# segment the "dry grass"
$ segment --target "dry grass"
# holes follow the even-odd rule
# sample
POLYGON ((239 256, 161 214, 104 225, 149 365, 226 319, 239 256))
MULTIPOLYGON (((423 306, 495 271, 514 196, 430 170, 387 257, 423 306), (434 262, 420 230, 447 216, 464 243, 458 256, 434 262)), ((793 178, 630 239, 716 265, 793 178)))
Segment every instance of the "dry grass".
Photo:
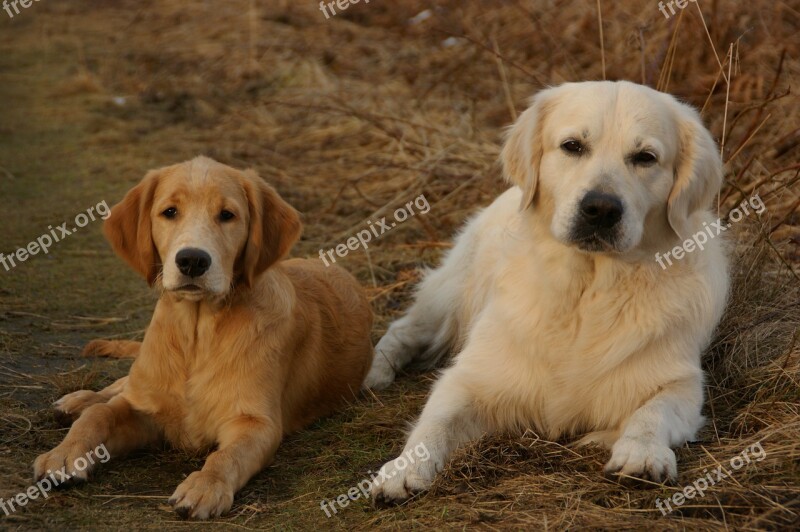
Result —
MULTIPOLYGON (((442 528, 606 528, 779 529, 800 521, 800 395, 800 280, 800 107, 795 93, 800 69, 800 4, 787 1, 700 1, 666 21, 653 0, 621 2, 508 1, 362 2, 327 22, 314 1, 290 0, 210 2, 77 0, 69 3, 38 2, 0 32, 0 98, 9 109, 0 126, 0 196, 14 198, 1 214, 0 251, 10 251, 103 198, 113 203, 148 169, 204 153, 230 165, 254 167, 303 213, 307 230, 294 255, 312 257, 422 193, 433 204, 430 214, 414 217, 370 246, 340 261, 367 285, 378 317, 375 339, 405 307, 422 266, 433 265, 465 218, 504 189, 496 161, 503 130, 525 106, 526 98, 544 85, 584 79, 631 79, 671 92, 699 107, 714 136, 725 141, 726 183, 719 200, 721 216, 757 190, 768 206, 768 216, 744 225, 736 235, 736 284, 730 308, 707 355, 709 423, 700 441, 679 450, 680 485, 694 481, 708 465, 726 461, 760 440, 768 455, 665 519, 654 506, 655 498, 668 496, 674 488, 628 489, 601 478, 605 452, 538 440, 533 434, 492 437, 460 452, 429 493, 397 509, 373 511, 362 501, 328 521, 318 504, 354 485, 402 446, 402 424, 418 415, 431 379, 416 375, 285 442, 276 464, 244 488, 230 516, 205 528, 357 528, 427 526, 442 528), (409 21, 427 8, 432 16, 415 24, 409 21)), ((6 497, 26 487, 30 460, 63 436, 45 404, 69 389, 106 382, 125 371, 125 363, 79 361, 78 346, 96 336, 134 335, 146 325, 152 303, 138 280, 111 255, 93 226, 52 251, 0 276, 0 403, 4 428, 0 441, 0 496, 6 497)), ((200 458, 171 453, 143 453, 101 471, 95 483, 42 500, 0 523, 0 527, 177 528, 183 526, 161 504, 183 475, 198 467, 200 458)))

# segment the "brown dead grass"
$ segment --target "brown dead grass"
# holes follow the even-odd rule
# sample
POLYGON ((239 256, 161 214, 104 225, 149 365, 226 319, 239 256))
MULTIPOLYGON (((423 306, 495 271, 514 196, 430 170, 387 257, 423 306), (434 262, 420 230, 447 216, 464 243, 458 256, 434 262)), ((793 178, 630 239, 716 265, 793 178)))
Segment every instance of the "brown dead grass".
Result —
MULTIPOLYGON (((46 91, 53 127, 66 126, 69 110, 80 109, 80 147, 28 172, 35 178, 64 165, 77 165, 88 198, 116 200, 149 169, 204 153, 230 165, 255 168, 304 214, 305 234, 294 255, 313 257, 422 193, 432 203, 431 213, 411 219, 370 246, 339 261, 367 285, 378 318, 375 339, 405 307, 422 267, 433 265, 465 218, 504 189, 496 161, 503 130, 525 106, 526 98, 544 85, 588 79, 628 79, 666 90, 699 107, 714 136, 725 141, 726 183, 720 198, 721 216, 756 191, 767 202, 768 216, 745 225, 735 236, 737 279, 730 308, 707 356, 709 423, 700 440, 679 450, 680 486, 697 479, 708 465, 728 460, 758 440, 769 455, 665 519, 654 506, 655 497, 667 498, 674 488, 628 489, 602 478, 603 450, 569 448, 566 442, 544 442, 533 434, 492 437, 460 451, 429 494, 393 510, 373 511, 363 502, 327 520, 318 502, 347 490, 402 447, 402 422, 413 420, 422 406, 430 380, 415 376, 286 442, 277 464, 245 487, 231 515, 208 528, 224 525, 271 528, 453 528, 780 529, 800 520, 799 415, 800 350, 798 301, 800 252, 800 108, 796 94, 800 63, 800 4, 767 0, 699 2, 666 21, 653 1, 602 2, 599 18, 595 2, 456 0, 360 3, 327 22, 313 1, 124 1, 39 3, 11 24, 4 51, 17 51, 19 69, 39 61, 66 65, 46 91), (431 17, 415 25, 408 20, 428 8, 431 17)), ((15 385, 35 387, 0 397, 6 411, 0 467, 14 485, 0 492, 4 497, 25 485, 26 463, 60 438, 42 402, 69 388, 122 373, 124 366, 87 367, 84 374, 61 378, 40 365, 22 372, 26 348, 75 354, 79 345, 95 336, 143 329, 151 303, 131 274, 122 286, 99 277, 83 296, 96 302, 87 315, 125 317, 129 321, 115 329, 72 330, 67 349, 53 338, 69 332, 51 325, 75 322, 60 305, 83 305, 82 301, 56 302, 56 311, 38 304, 41 283, 67 266, 55 264, 41 274, 31 266, 6 282, 0 339, 10 365, 31 378, 13 377, 15 385), (44 320, 11 314, 19 310, 44 314, 44 320), (48 372, 62 391, 39 381, 48 372)), ((198 461, 173 454, 136 457, 101 475, 101 484, 51 497, 42 513, 31 511, 12 520, 16 527, 180 527, 168 511, 146 497, 164 497, 198 461)), ((10 152, 0 186, 41 203, 54 191, 73 199, 74 183, 53 181, 30 198, 30 189, 6 177, 28 167, 10 152)), ((109 257, 90 269, 113 275, 121 266, 109 257)), ((52 288, 61 300, 83 287, 63 282, 52 288)), ((14 204, 6 221, 21 228, 23 212, 14 204)), ((5 251, 29 241, 32 229, 1 248, 5 251)), ((65 213, 78 213, 88 205, 70 198, 65 213)), ((77 267, 97 260, 92 255, 72 257, 77 267)), ((103 250, 96 232, 86 245, 103 250)))

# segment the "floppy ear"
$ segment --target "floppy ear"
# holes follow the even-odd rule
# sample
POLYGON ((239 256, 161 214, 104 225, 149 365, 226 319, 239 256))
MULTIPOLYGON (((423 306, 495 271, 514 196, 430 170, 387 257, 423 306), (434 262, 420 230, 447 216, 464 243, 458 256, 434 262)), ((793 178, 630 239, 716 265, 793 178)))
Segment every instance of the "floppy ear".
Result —
POLYGON ((549 95, 554 89, 548 89, 537 94, 531 101, 530 107, 520 115, 514 125, 509 130, 501 155, 505 178, 508 182, 521 188, 523 192, 523 197, 519 210, 527 209, 533 202, 537 188, 541 160, 543 153, 542 128, 549 101, 549 95))
POLYGON ((126 261, 131 267, 145 278, 151 287, 154 283, 160 270, 160 259, 152 238, 152 234, 150 212, 160 171, 156 170, 148 173, 141 182, 128 192, 121 202, 112 208, 109 216, 104 223, 104 232, 107 239, 116 253, 126 261))
POLYGON ((722 163, 717 145, 710 133, 704 126, 698 113, 693 109, 679 103, 679 137, 680 147, 675 170, 674 183, 668 199, 668 221, 674 232, 681 238, 687 237, 690 231, 689 219, 695 212, 709 207, 720 189, 722 182, 722 163))
POLYGON ((302 226, 299 215, 296 210, 283 200, 275 190, 261 179, 255 172, 248 170, 245 174, 244 186, 248 199, 250 214, 249 236, 243 255, 240 260, 240 276, 243 283, 248 287, 252 285, 256 277, 285 256, 300 237, 302 226))

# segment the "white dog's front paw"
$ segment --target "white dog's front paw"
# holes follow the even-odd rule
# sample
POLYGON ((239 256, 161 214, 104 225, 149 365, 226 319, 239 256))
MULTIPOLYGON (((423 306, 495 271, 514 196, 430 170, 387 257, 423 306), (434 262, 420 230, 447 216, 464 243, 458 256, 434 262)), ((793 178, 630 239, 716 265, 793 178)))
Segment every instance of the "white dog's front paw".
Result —
POLYGON ((396 374, 394 370, 385 359, 376 354, 375 358, 369 372, 364 381, 364 387, 376 390, 386 389, 395 379, 396 374))
POLYGON ((375 506, 387 506, 400 503, 429 488, 432 483, 436 473, 435 469, 427 467, 420 467, 416 464, 403 461, 403 455, 397 459, 388 462, 381 468, 371 486, 371 497, 375 506), (406 465, 406 467, 399 466, 406 465))
POLYGON ((386 388, 395 380, 396 374, 396 368, 401 355, 401 351, 405 348, 392 332, 388 332, 381 339, 376 346, 373 361, 369 372, 364 382, 364 387, 376 390, 380 390, 386 388))
POLYGON ((660 483, 666 480, 675 480, 677 476, 676 458, 672 449, 660 443, 647 439, 640 439, 623 437, 613 445, 611 458, 604 468, 605 473, 610 476, 622 475, 660 483))

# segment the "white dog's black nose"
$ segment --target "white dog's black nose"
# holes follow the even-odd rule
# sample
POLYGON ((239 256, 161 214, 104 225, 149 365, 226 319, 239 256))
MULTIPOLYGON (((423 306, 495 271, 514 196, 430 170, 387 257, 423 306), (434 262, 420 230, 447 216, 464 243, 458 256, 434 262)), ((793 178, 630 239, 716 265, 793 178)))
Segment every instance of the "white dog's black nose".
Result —
POLYGON ((580 204, 580 211, 583 221, 588 225, 596 228, 605 229, 609 229, 616 225, 622 218, 623 210, 622 202, 616 197, 612 195, 595 191, 590 191, 585 195, 580 204))
POLYGON ((194 248, 186 248, 179 251, 176 255, 175 261, 179 271, 183 274, 193 278, 203 275, 210 267, 212 260, 210 255, 206 252, 202 250, 194 248))

